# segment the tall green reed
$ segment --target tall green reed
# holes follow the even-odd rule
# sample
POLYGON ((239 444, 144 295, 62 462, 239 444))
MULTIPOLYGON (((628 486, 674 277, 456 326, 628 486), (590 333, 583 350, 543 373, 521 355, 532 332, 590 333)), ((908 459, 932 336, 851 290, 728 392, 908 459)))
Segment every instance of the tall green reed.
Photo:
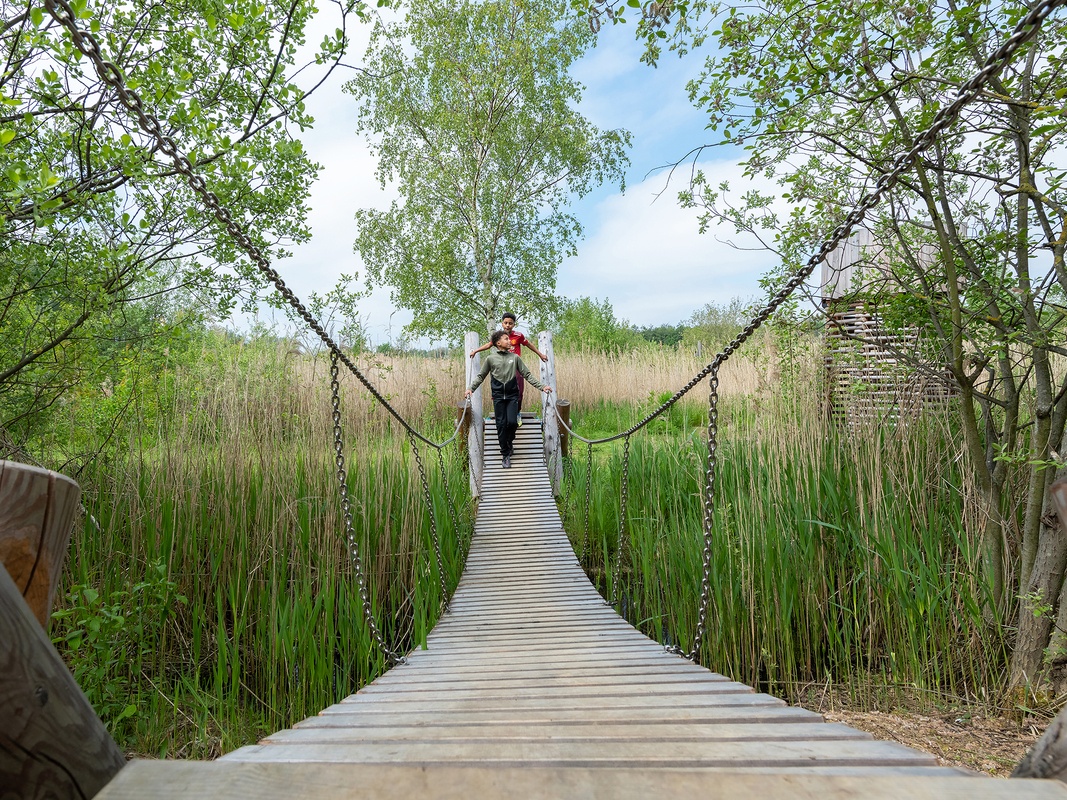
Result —
MULTIPOLYGON (((157 563, 185 603, 171 607, 162 637, 141 655, 135 674, 128 675, 129 698, 138 711, 114 725, 122 745, 135 752, 204 757, 217 754, 315 713, 359 688, 387 667, 364 616, 344 533, 335 471, 328 388, 307 383, 304 358, 277 347, 207 353, 199 366, 177 374, 173 405, 155 430, 134 430, 125 445, 93 463, 81 476, 88 517, 73 546, 66 584, 90 586, 103 597, 120 597, 157 563)), ((430 521, 418 472, 406 437, 391 424, 345 406, 346 453, 354 537, 358 541, 375 618, 390 648, 403 652, 423 640, 442 608, 437 566, 430 542, 430 521)), ((449 591, 456 585, 469 537, 470 507, 461 451, 454 444, 445 451, 443 475, 432 449, 423 448, 449 591), (454 530, 442 483, 448 479, 461 530, 454 530)), ((440 416, 429 420, 431 438, 444 439, 451 431, 451 420, 440 416)), ((345 382, 348 395, 359 388, 345 382)))
MULTIPOLYGON (((814 403, 752 399, 721 404, 708 629, 700 650, 702 663, 731 677, 793 699, 810 682, 846 683, 858 687, 887 686, 973 697, 1003 684, 1006 653, 1005 629, 982 617, 989 607, 979 575, 977 543, 964 531, 962 480, 952 435, 934 418, 851 433, 835 429, 821 417, 814 403)), ((627 524, 621 575, 614 575, 619 524, 622 447, 617 443, 597 451, 593 466, 587 567, 608 595, 617 580, 622 613, 652 637, 688 650, 693 647, 702 570, 705 437, 684 410, 649 433, 636 433, 630 446, 627 524)), ((564 512, 576 547, 582 535, 587 474, 584 445, 573 452, 564 512)), ((633 410, 603 406, 582 418, 595 428, 625 427, 633 410)))

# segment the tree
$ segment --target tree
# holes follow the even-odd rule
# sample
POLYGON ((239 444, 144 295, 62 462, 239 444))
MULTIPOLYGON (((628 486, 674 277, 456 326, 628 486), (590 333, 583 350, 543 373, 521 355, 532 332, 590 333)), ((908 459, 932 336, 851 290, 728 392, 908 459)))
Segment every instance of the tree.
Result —
MULTIPOLYGON (((1067 597, 1064 586, 1067 543, 1049 501, 1048 488, 1059 471, 1067 411, 1067 377, 1055 361, 1065 356, 1067 193, 1061 164, 1067 126, 1060 111, 1067 26, 1062 18, 1049 18, 1040 33, 921 158, 867 221, 885 252, 869 274, 881 283, 866 298, 882 303, 886 323, 922 326, 934 364, 949 371, 956 389, 961 448, 979 488, 976 521, 994 618, 1004 613, 1018 620, 1011 679, 1018 687, 1051 675, 1060 691, 1067 676, 1067 597), (1025 496, 1013 497, 1012 485, 1025 486, 1025 496)), ((763 0, 743 11, 715 4, 704 7, 717 18, 720 51, 708 57, 702 77, 691 85, 692 98, 707 110, 711 128, 747 151, 746 172, 777 179, 792 210, 785 218, 774 212, 771 197, 752 191, 735 200, 728 187, 701 173, 684 200, 748 233, 775 232, 762 241, 782 257, 778 278, 794 271, 921 131, 1007 35, 1029 6, 1019 2, 960 5, 953 1, 893 7, 871 0, 813 6, 791 0, 763 0)))
POLYGON ((622 180, 629 134, 620 130, 601 132, 576 111, 582 87, 568 76, 568 69, 593 42, 588 27, 573 19, 563 20, 554 4, 527 0, 466 0, 457 5, 415 0, 401 23, 376 22, 364 70, 345 86, 359 101, 359 130, 372 136, 379 162, 377 174, 383 185, 395 181, 400 197, 385 211, 366 209, 357 212, 358 236, 354 247, 364 258, 369 284, 390 286, 394 303, 415 313, 407 333, 457 339, 467 330, 491 330, 504 310, 523 315, 554 303, 555 276, 562 258, 574 252, 582 227, 565 209, 570 197, 580 197, 605 180, 622 180))
POLYGON ((663 324, 656 326, 643 326, 637 329, 640 336, 647 341, 666 346, 674 346, 680 343, 686 330, 685 326, 680 324, 678 325, 663 324))
POLYGON ((555 343, 560 350, 602 353, 617 353, 637 347, 644 343, 644 339, 624 320, 618 320, 608 299, 600 301, 585 296, 573 300, 567 299, 562 300, 552 326, 556 330, 555 343))
MULTIPOLYGON (((25 450, 29 438, 46 424, 50 408, 74 386, 100 384, 110 363, 147 335, 166 336, 182 321, 196 322, 204 314, 226 314, 241 298, 250 303, 263 280, 196 197, 154 139, 142 132, 113 89, 98 78, 92 64, 73 48, 70 34, 36 2, 4 3, 0 34, 4 63, 0 78, 0 437, 6 452, 25 450), (164 296, 173 294, 196 313, 169 314, 164 296)), ((92 31, 106 58, 116 64, 130 87, 237 219, 248 219, 254 240, 271 256, 283 256, 285 244, 307 237, 303 200, 317 172, 291 131, 312 124, 303 104, 309 90, 294 83, 296 53, 313 7, 290 0, 238 1, 223 7, 208 0, 181 0, 156 4, 74 4, 80 28, 92 31)), ((344 24, 355 6, 339 7, 342 28, 323 42, 317 56, 323 80, 344 52, 344 24)))
POLYGON ((683 334, 683 339, 686 344, 692 346, 699 342, 709 349, 712 353, 729 343, 746 324, 752 313, 749 303, 735 297, 725 304, 708 303, 695 311, 686 322, 687 326, 683 334))

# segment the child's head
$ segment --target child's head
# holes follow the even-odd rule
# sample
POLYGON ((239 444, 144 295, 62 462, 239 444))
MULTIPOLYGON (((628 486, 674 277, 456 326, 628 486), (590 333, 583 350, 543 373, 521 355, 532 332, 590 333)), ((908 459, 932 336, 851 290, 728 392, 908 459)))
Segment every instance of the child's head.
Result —
POLYGON ((491 336, 491 344, 501 349, 509 349, 511 345, 510 342, 510 336, 507 330, 496 330, 491 336))
POLYGON ((504 331, 509 332, 515 327, 517 321, 515 313, 506 312, 502 315, 501 324, 504 331))

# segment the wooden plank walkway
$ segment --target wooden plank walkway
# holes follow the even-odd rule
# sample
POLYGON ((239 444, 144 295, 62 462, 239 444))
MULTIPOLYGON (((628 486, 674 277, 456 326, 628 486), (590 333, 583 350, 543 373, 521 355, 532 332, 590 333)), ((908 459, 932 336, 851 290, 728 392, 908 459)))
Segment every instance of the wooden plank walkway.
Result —
POLYGON ((539 422, 530 419, 520 428, 513 469, 501 469, 492 423, 486 424, 486 463, 482 498, 468 563, 450 608, 419 651, 363 689, 312 718, 211 763, 139 762, 125 769, 101 798, 159 797, 411 797, 640 797, 698 791, 704 797, 774 796, 793 797, 1067 798, 1067 786, 1053 782, 985 779, 938 765, 933 757, 831 722, 670 654, 622 620, 588 582, 563 531, 543 463, 539 422))

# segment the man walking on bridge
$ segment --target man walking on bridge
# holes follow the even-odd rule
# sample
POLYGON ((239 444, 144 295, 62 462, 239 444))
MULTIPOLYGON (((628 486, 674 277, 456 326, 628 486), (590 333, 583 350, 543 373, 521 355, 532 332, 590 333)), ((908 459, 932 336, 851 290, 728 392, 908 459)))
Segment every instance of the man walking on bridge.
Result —
POLYGON ((510 351, 511 345, 509 333, 503 330, 498 330, 491 335, 492 350, 482 365, 479 373, 465 393, 468 398, 491 373, 491 390, 494 407, 495 421, 502 459, 502 468, 510 469, 514 440, 518 425, 519 406, 520 398, 517 376, 521 375, 533 386, 547 393, 553 390, 534 378, 520 357, 510 351))

